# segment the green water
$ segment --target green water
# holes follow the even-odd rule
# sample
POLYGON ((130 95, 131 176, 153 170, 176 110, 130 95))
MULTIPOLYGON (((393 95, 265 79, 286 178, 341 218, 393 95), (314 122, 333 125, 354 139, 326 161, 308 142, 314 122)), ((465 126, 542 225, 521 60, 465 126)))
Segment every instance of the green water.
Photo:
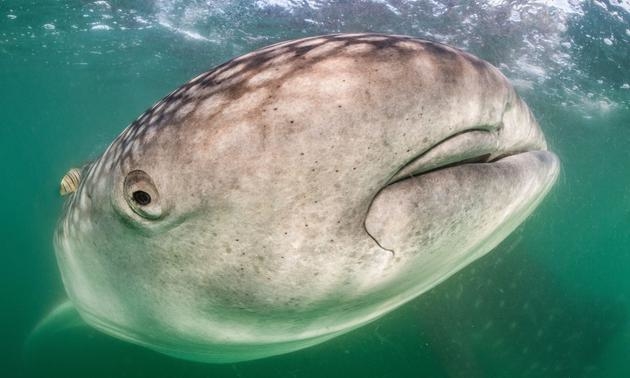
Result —
POLYGON ((630 5, 627 1, 537 4, 464 2, 454 8, 430 1, 297 2, 113 1, 0 1, 0 161, 1 186, 0 265, 0 377, 484 377, 630 377, 630 5), (287 355, 238 364, 208 365, 173 359, 83 328, 61 331, 26 354, 23 344, 31 328, 65 297, 52 249, 52 235, 63 200, 57 194, 59 178, 70 168, 97 156, 129 122, 168 92, 195 75, 234 56, 282 39, 342 31, 375 31, 416 35, 460 46, 494 63, 513 81, 536 115, 563 167, 557 186, 531 218, 490 254, 431 291, 372 324, 318 346, 287 355))

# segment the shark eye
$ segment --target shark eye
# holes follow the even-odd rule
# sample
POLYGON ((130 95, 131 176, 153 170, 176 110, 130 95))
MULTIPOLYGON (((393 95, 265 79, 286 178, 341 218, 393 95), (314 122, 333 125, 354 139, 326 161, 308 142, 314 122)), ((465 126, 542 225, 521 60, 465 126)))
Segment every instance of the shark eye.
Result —
POLYGON ((151 196, 147 192, 140 190, 132 192, 132 196, 133 200, 138 204, 142 206, 145 206, 151 203, 151 196))
POLYGON ((134 212, 144 218, 151 219, 157 219, 161 217, 163 212, 158 191, 151 177, 145 172, 141 170, 134 170, 127 175, 124 184, 124 193, 126 202, 134 212))

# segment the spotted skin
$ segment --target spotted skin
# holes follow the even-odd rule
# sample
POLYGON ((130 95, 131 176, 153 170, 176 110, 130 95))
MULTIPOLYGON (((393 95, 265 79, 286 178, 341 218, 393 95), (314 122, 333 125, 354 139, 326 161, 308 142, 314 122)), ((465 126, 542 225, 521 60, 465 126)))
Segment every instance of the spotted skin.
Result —
POLYGON ((178 357, 210 362, 237 361, 284 353, 318 343, 373 320, 424 292, 494 247, 534 209, 554 182, 559 167, 530 111, 496 67, 453 47, 407 37, 372 34, 340 34, 279 43, 232 60, 194 78, 153 106, 120 134, 98 160, 85 167, 78 190, 69 197, 55 237, 57 256, 69 297, 89 324, 111 334, 178 357), (137 188, 151 192, 154 201, 147 213, 130 199, 137 188), (147 175, 131 188, 126 179, 133 171, 147 175), (473 158, 478 164, 461 164, 473 158))

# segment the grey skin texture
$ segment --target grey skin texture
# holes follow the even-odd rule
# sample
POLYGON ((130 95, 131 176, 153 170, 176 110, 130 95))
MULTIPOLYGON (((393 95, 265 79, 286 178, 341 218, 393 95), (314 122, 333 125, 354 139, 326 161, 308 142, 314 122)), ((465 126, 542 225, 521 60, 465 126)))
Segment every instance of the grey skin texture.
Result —
POLYGON ((281 354, 317 344, 374 320, 419 295, 491 250, 531 213, 552 186, 559 171, 559 160, 550 152, 536 120, 503 75, 490 64, 455 48, 409 37, 371 34, 346 34, 315 37, 275 44, 232 60, 189 81, 147 111, 118 136, 100 158, 82 169, 82 179, 76 193, 70 194, 55 237, 56 252, 65 287, 74 306, 90 325, 117 337, 181 358, 210 362, 231 362, 281 354), (146 205, 133 198, 140 191, 152 196, 146 205))

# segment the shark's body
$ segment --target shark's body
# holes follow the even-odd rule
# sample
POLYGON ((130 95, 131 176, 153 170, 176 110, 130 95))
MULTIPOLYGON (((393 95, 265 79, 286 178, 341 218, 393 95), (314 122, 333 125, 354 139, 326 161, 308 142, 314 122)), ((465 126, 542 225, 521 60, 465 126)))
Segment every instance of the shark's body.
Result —
POLYGON ((524 220, 551 187, 560 167, 529 110, 500 72, 490 64, 454 48, 402 36, 359 34, 324 36, 277 44, 235 59, 193 79, 154 106, 126 129, 98 160, 84 168, 79 186, 68 202, 55 239, 58 260, 70 299, 88 323, 110 334, 178 357, 211 362, 239 361, 283 353, 316 344, 367 323, 424 292, 490 250, 524 220))

